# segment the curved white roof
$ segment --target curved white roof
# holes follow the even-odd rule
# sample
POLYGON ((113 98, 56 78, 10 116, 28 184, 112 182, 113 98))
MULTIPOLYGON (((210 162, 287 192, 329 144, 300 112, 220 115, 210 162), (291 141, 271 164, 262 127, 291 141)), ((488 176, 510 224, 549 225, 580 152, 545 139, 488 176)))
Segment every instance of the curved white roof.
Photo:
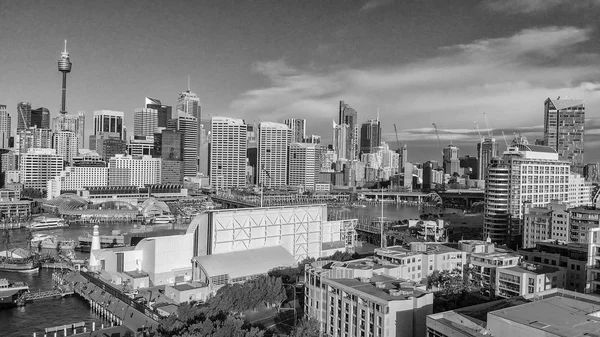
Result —
POLYGON ((228 253, 194 257, 193 260, 200 264, 208 277, 227 274, 229 275, 229 279, 249 276, 261 274, 265 274, 269 271, 276 268, 281 267, 295 266, 297 264, 294 258, 286 249, 281 246, 275 246, 228 253))

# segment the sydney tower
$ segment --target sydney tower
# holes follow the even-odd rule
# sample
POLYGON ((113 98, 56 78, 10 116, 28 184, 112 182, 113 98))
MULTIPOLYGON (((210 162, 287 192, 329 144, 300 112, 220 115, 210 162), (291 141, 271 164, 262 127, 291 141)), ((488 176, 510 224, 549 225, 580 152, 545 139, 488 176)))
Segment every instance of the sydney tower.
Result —
POLYGON ((67 40, 65 40, 64 50, 61 54, 61 56, 58 61, 58 70, 63 73, 62 86, 62 96, 61 109, 60 114, 66 114, 66 81, 67 73, 71 72, 72 64, 70 60, 69 55, 66 48, 67 40))

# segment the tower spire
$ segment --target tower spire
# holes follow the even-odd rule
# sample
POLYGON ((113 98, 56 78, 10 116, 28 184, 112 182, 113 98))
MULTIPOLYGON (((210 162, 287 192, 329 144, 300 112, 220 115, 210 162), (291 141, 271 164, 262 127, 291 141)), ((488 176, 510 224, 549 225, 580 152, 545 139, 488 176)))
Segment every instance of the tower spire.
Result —
POLYGON ((190 92, 191 91, 190 88, 190 75, 188 75, 188 80, 187 91, 190 92))
POLYGON ((64 53, 67 53, 67 41, 65 38, 64 43, 64 53))

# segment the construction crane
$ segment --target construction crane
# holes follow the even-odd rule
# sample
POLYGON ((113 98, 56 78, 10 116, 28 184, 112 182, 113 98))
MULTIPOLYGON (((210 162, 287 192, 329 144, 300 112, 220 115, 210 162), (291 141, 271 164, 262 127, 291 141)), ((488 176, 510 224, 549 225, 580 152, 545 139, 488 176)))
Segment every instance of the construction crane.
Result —
POLYGON ((483 138, 481 134, 480 130, 476 121, 474 121, 474 124, 480 138, 480 140, 484 141, 483 140, 483 138))
POLYGON ((488 131, 489 140, 490 139, 492 139, 492 133, 490 128, 489 127, 486 113, 484 113, 484 117, 486 125, 486 127, 488 131))
POLYGON ((396 124, 394 124, 394 127, 397 144, 399 154, 401 150, 401 148, 398 135, 397 128, 396 124))
POLYGON ((432 123, 433 126, 435 131, 439 146, 440 150, 442 153, 443 155, 443 147, 441 141, 436 124, 437 123, 432 123))
POLYGON ((506 138, 506 137, 504 133, 504 131, 502 131, 502 133, 506 147, 507 147, 507 151, 509 146, 506 138))

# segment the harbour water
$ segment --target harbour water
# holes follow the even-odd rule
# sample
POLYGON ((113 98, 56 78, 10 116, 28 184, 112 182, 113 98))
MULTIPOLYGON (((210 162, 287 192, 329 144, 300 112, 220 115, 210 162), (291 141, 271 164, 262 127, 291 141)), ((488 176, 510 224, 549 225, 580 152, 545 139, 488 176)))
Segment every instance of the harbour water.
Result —
MULTIPOLYGON (((92 321, 98 325, 104 323, 99 316, 93 313, 84 299, 74 297, 29 303, 23 307, 8 308, 0 310, 0 335, 4 337, 31 336, 36 331, 38 336, 43 336, 44 328, 84 321, 90 326, 92 321)), ((53 287, 51 270, 42 270, 38 273, 32 274, 24 274, 0 272, 0 278, 7 278, 13 281, 23 281, 29 284, 31 293, 40 290, 48 290, 53 287)), ((369 205, 365 207, 337 207, 329 210, 347 218, 375 218, 381 216, 381 207, 377 205, 369 205)), ((418 208, 401 205, 385 204, 384 209, 384 216, 392 220, 412 219, 418 218, 422 211, 418 208)), ((92 226, 74 225, 68 228, 45 231, 41 233, 54 234, 62 238, 77 240, 77 237, 92 232, 92 226)), ((11 246, 26 247, 27 230, 23 229, 11 230, 11 246)), ((124 233, 132 230, 133 224, 106 224, 100 226, 101 235, 110 235, 113 230, 119 230, 124 233)), ((87 258, 88 254, 76 252, 77 258, 87 258)))

